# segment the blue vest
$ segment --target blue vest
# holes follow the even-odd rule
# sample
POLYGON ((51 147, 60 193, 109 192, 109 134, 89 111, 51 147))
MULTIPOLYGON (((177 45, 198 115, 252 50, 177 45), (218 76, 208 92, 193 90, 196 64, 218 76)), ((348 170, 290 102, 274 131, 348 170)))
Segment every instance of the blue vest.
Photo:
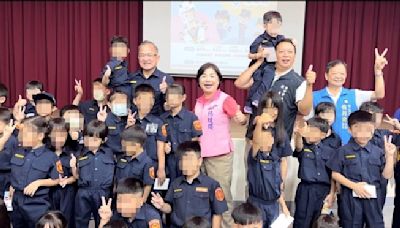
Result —
MULTIPOLYGON (((347 144, 351 136, 348 130, 348 125, 347 121, 350 114, 358 109, 356 102, 355 89, 350 89, 342 88, 339 98, 336 104, 336 117, 334 122, 332 126, 333 130, 339 135, 342 141, 342 145, 347 144)), ((313 91, 313 107, 315 108, 319 103, 324 102, 329 102, 334 103, 333 99, 329 95, 326 87, 318 91, 313 91)))

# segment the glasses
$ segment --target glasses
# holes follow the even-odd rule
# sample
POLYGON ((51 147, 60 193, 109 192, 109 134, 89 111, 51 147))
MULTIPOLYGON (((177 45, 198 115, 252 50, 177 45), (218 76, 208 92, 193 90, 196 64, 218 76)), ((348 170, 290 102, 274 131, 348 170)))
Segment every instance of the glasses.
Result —
POLYGON ((158 55, 154 53, 139 53, 138 56, 139 58, 148 57, 154 57, 158 55))

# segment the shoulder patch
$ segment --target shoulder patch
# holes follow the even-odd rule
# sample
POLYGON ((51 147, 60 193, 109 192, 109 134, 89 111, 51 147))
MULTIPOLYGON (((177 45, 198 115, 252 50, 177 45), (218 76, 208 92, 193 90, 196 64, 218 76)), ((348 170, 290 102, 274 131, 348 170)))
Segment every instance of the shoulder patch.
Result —
POLYGON ((224 193, 221 187, 217 187, 219 188, 216 188, 215 193, 215 198, 219 201, 223 201, 224 199, 224 193))
POLYGON ((153 179, 155 179, 155 171, 154 167, 150 167, 149 170, 149 176, 153 179))
POLYGON ((168 135, 167 130, 167 125, 169 124, 165 124, 163 125, 161 131, 162 129, 162 135, 165 137, 167 137, 167 133, 168 135))
POLYGON ((201 131, 202 130, 201 123, 199 120, 197 120, 193 122, 193 128, 197 131, 201 131))
POLYGON ((149 228, 159 228, 161 227, 160 222, 160 220, 154 219, 152 220, 150 220, 149 223, 149 228))
POLYGON ((56 168, 58 173, 63 174, 64 173, 63 170, 62 164, 60 160, 59 159, 56 163, 56 168))

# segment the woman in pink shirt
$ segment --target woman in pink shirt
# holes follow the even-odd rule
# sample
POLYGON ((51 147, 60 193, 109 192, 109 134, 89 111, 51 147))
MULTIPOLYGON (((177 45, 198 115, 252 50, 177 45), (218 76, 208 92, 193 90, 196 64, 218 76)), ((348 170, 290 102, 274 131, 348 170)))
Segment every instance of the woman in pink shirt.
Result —
POLYGON ((228 211, 223 214, 223 227, 232 227, 232 221, 231 215, 232 209, 232 198, 230 190, 232 177, 233 147, 230 132, 230 119, 242 124, 246 124, 247 120, 244 114, 240 111, 240 107, 233 98, 219 89, 222 79, 222 75, 216 65, 212 63, 205 63, 199 69, 196 77, 198 84, 203 91, 203 95, 197 99, 194 112, 198 117, 201 123, 203 133, 200 139, 201 149, 201 153, 203 160, 203 166, 206 174, 219 182, 225 194, 223 195, 228 203, 228 211))

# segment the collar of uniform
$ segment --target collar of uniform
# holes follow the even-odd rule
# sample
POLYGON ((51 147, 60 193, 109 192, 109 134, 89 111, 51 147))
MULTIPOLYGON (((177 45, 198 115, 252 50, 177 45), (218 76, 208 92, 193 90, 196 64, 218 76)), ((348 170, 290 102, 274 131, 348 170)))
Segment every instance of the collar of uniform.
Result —
MULTIPOLYGON (((199 177, 198 175, 196 178, 194 178, 192 183, 190 184, 192 184, 196 181, 200 182, 201 184, 204 180, 204 174, 200 171, 199 177)), ((181 183, 190 183, 186 180, 186 176, 182 175, 181 178, 182 178, 180 182, 181 183)))
POLYGON ((139 119, 139 117, 136 118, 136 120, 139 120, 141 122, 144 120, 144 121, 149 123, 153 122, 152 119, 153 121, 153 117, 150 113, 148 114, 147 115, 143 117, 143 119, 139 119))
POLYGON ((218 99, 221 93, 221 91, 219 88, 215 93, 210 99, 206 99, 204 93, 199 99, 198 97, 198 102, 203 103, 201 104, 205 104, 205 103, 213 101, 218 99))
POLYGON ((112 112, 111 111, 107 113, 107 118, 108 120, 113 122, 114 123, 118 123, 122 121, 122 118, 117 116, 112 112))
MULTIPOLYGON (((162 72, 156 67, 154 71, 148 78, 152 77, 153 76, 158 77, 158 78, 163 76, 162 72)), ((143 72, 143 71, 141 68, 138 72, 141 77, 145 78, 143 72)))
POLYGON ((263 38, 268 40, 268 41, 276 39, 278 37, 273 37, 269 35, 266 31, 264 31, 263 36, 263 38))
POLYGON ((349 143, 354 151, 361 151, 359 150, 364 149, 368 152, 371 152, 372 150, 372 143, 369 141, 365 147, 361 147, 358 143, 356 143, 353 137, 349 140, 349 143))
MULTIPOLYGON (((88 154, 89 153, 95 154, 94 153, 85 147, 83 150, 82 155, 83 156, 88 154)), ((105 154, 105 152, 103 148, 101 147, 103 146, 100 146, 96 153, 96 154, 101 153, 105 154)))
MULTIPOLYGON (((339 96, 344 96, 348 94, 348 90, 347 89, 343 89, 343 87, 341 87, 339 92, 339 96)), ((335 97, 328 91, 328 87, 326 87, 324 88, 325 94, 324 92, 323 97, 335 97)))
POLYGON ((125 157, 129 162, 136 159, 137 160, 140 162, 144 160, 146 156, 146 151, 143 150, 139 155, 133 158, 131 157, 133 156, 125 156, 125 157))
POLYGON ((35 152, 33 153, 37 156, 40 156, 45 150, 46 149, 45 145, 42 146, 38 148, 30 150, 33 152, 35 152))
MULTIPOLYGON (((186 111, 186 109, 187 108, 183 107, 182 108, 178 113, 176 116, 182 119, 184 119, 186 111)), ((172 117, 172 113, 171 110, 168 114, 168 118, 172 118, 173 116, 172 117)))

